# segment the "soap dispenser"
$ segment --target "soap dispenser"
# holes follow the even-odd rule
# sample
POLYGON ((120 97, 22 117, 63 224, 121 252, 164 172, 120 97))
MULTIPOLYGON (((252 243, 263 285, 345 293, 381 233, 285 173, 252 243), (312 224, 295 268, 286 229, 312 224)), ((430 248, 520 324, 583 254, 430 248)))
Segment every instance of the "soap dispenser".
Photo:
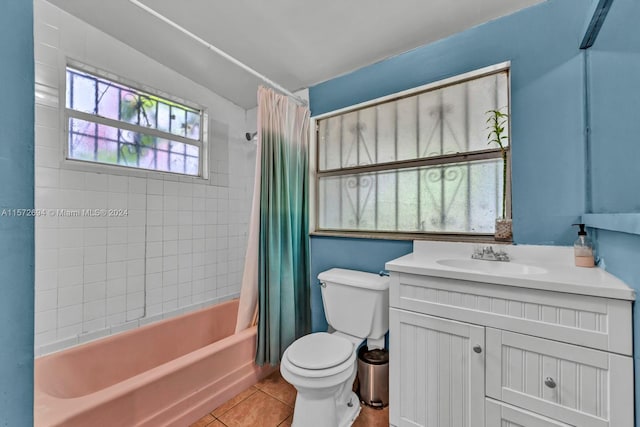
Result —
POLYGON ((574 243, 575 265, 579 267, 585 267, 589 268, 595 266, 593 252, 593 246, 591 240, 587 237, 587 233, 585 230, 585 224, 572 224, 577 225, 581 228, 578 233, 578 239, 574 243))

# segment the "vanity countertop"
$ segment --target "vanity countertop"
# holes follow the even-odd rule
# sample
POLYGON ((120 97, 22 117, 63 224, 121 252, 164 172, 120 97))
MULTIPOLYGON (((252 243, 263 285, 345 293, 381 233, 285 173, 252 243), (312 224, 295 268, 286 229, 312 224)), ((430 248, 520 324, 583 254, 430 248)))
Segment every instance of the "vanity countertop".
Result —
POLYGON ((390 271, 479 282, 518 287, 626 300, 635 300, 635 292, 621 280, 600 268, 583 268, 574 266, 573 247, 522 245, 493 245, 494 251, 503 250, 510 256, 510 262, 472 260, 471 256, 476 246, 488 246, 469 243, 420 241, 414 241, 414 252, 387 262, 385 268, 390 271))

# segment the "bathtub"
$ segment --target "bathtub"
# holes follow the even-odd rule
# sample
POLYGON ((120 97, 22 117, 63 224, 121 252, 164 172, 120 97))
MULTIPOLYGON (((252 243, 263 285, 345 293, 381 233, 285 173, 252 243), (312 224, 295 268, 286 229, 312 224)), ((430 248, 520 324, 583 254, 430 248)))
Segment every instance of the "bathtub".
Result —
POLYGON ((255 327, 234 335, 238 300, 234 300, 105 338, 40 358, 35 359, 34 404, 35 427, 52 426, 78 427, 95 426, 186 426, 274 371, 273 367, 260 368, 254 364, 257 331, 255 327))

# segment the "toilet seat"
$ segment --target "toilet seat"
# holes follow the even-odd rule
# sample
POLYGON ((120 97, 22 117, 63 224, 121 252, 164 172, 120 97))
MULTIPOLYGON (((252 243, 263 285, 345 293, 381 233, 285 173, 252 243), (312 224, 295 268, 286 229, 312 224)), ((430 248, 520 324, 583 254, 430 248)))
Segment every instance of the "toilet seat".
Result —
POLYGON ((354 346, 349 340, 343 337, 322 332, 305 335, 294 342, 287 350, 288 361, 296 367, 307 370, 323 370, 332 368, 342 364, 350 358, 354 352, 354 346))
POLYGON ((281 368, 301 378, 319 380, 343 374, 355 368, 357 355, 355 350, 356 346, 348 339, 338 335, 321 332, 307 335, 295 341, 284 352, 281 363, 281 368), (322 354, 325 358, 321 359, 313 354, 315 349, 323 349, 322 354), (293 349, 293 358, 289 355, 293 349), (317 368, 320 366, 329 366, 324 368, 317 368), (311 367, 309 368, 301 367, 300 365, 311 367))

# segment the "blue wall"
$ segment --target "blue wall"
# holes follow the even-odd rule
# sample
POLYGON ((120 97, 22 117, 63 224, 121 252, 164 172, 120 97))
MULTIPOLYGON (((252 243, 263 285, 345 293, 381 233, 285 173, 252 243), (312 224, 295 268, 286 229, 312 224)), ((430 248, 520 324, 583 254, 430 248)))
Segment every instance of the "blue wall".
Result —
MULTIPOLYGON (((636 0, 615 0, 595 44, 589 51, 589 72, 592 166, 591 194, 594 213, 640 213, 640 32, 637 28, 640 17, 640 3, 636 0)), ((597 253, 605 260, 607 270, 619 277, 636 290, 640 296, 640 235, 601 230, 596 231, 597 253)), ((636 391, 640 390, 640 303, 634 305, 634 349, 636 373, 636 391)), ((636 425, 640 425, 640 393, 636 392, 636 425)))
POLYGON ((615 0, 594 46, 589 50, 591 114, 592 186, 593 212, 601 213, 620 212, 640 212, 640 192, 637 187, 640 180, 640 34, 637 27, 640 20, 640 2, 632 0, 615 0))
MULTIPOLYGON (((0 216, 0 426, 29 426, 33 424, 33 394, 34 282, 34 232, 32 219, 0 216)), ((0 70, 0 83, 4 100, 0 105, 0 190, 0 213, 3 208, 32 208, 34 187, 34 75, 33 54, 33 1, 14 1, 4 2, 0 16, 0 58, 4 58, 0 70)))
MULTIPOLYGON (((512 161, 512 194, 514 237, 515 243, 570 245, 576 238, 571 226, 585 210, 584 65, 584 52, 578 49, 595 2, 580 0, 550 0, 539 5, 482 25, 323 83, 310 88, 310 103, 312 114, 316 115, 501 62, 511 61, 512 161)), ((382 260, 391 260, 397 255, 389 251, 384 241, 363 241, 361 245, 364 250, 350 253, 345 261, 337 253, 345 243, 339 238, 320 241, 318 237, 312 237, 311 266, 313 272, 321 270, 318 266, 346 265, 353 268, 374 256, 382 260), (316 250, 320 244, 323 252, 316 250)), ((316 316, 322 309, 314 299, 314 331, 325 325, 316 316)))

